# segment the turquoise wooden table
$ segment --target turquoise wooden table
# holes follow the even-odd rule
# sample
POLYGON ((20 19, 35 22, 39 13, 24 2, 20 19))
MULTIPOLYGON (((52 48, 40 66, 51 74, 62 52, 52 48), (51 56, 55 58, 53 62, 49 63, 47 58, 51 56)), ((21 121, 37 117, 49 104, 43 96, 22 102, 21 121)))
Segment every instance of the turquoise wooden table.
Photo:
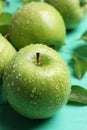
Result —
MULTIPOLYGON (((87 130, 87 107, 86 105, 72 104, 69 103, 62 108, 62 110, 61 110, 55 114, 52 118, 43 120, 35 120, 27 119, 23 117, 18 114, 10 107, 8 103, 6 104, 0 105, 0 130, 87 130)), ((67 45, 63 46, 59 52, 67 63, 69 66, 69 63, 72 57, 71 56, 68 52, 72 52, 72 50, 76 48, 78 46, 82 46, 87 45, 83 41, 79 40, 75 41, 75 39, 81 38, 80 37, 85 30, 87 30, 87 16, 86 16, 79 26, 75 29, 69 32, 67 32, 67 35, 65 40, 67 43, 67 45)), ((87 72, 81 80, 76 79, 72 74, 73 73, 71 69, 71 81, 73 85, 80 85, 86 88, 87 88, 87 72)), ((15 13, 16 10, 21 7, 22 4, 21 4, 20 0, 12 0, 10 7, 9 5, 9 8, 5 6, 4 10, 9 12, 11 13, 15 13)), ((11 1, 11 0, 7 0, 10 1, 11 1)))

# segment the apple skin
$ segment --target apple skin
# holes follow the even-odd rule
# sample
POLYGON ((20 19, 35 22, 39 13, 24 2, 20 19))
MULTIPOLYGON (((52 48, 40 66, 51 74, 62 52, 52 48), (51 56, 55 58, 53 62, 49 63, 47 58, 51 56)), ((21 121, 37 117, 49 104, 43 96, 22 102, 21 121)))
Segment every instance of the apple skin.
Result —
POLYGON ((10 36, 10 40, 11 42, 17 50, 18 50, 29 44, 34 43, 32 44, 41 43, 46 44, 46 45, 54 47, 54 49, 58 50, 62 45, 64 42, 65 37, 66 35, 66 31, 63 19, 62 17, 55 8, 50 5, 46 4, 47 3, 35 2, 31 2, 25 5, 20 9, 17 12, 14 16, 11 23, 9 30, 10 36))
POLYGON ((71 90, 70 74, 67 65, 60 55, 53 49, 45 45, 41 44, 32 44, 20 49, 20 50, 16 55, 10 62, 7 66, 4 72, 3 85, 3 89, 6 95, 8 101, 15 111, 24 116, 29 118, 36 119, 42 119, 47 118, 52 116, 66 104, 70 94, 71 90), (39 52, 40 54, 40 60, 41 64, 39 65, 37 65, 36 58, 36 53, 39 52))
POLYGON ((4 38, 0 33, 0 84, 2 82, 2 78, 3 72, 8 63, 16 53, 16 51, 14 47, 8 42, 6 38, 4 38))
POLYGON ((87 0, 46 0, 44 1, 50 4, 56 8, 61 14, 65 22, 66 28, 69 29, 73 29, 78 26, 83 19, 87 12, 87 0))

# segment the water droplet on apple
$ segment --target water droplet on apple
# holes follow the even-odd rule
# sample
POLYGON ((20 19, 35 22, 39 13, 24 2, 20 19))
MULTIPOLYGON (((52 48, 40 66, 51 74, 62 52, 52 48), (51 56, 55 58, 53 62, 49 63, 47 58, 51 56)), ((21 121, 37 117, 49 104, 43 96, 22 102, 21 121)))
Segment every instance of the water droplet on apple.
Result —
POLYGON ((37 97, 38 96, 35 96, 35 100, 37 97))
POLYGON ((1 62, 3 62, 3 59, 1 59, 1 62))
POLYGON ((28 108, 25 110, 30 111, 30 109, 28 108))
POLYGON ((60 97, 58 96, 60 95, 56 95, 56 98, 60 97))
POLYGON ((43 80, 42 84, 44 85, 45 83, 43 80))
POLYGON ((37 76, 40 74, 36 73, 36 77, 37 76))
POLYGON ((6 75, 5 79, 8 80, 8 77, 6 75))
POLYGON ((35 97, 34 96, 34 94, 31 94, 31 98, 35 97))
POLYGON ((34 78, 33 80, 32 78, 32 82, 35 82, 34 78))
POLYGON ((18 76, 16 76, 16 79, 18 79, 18 76))
POLYGON ((42 88, 42 91, 44 91, 44 88, 42 88))
POLYGON ((22 65, 22 62, 19 62, 19 65, 22 65))
POLYGON ((10 77, 9 73, 7 77, 10 78, 10 77))
POLYGON ((26 24, 29 24, 29 21, 26 21, 26 24))
POLYGON ((49 102, 52 103, 52 100, 49 102))
POLYGON ((58 89, 57 85, 55 89, 58 90, 58 89))
POLYGON ((10 83, 8 83, 7 86, 10 87, 10 83))
POLYGON ((52 109, 51 105, 50 107, 49 105, 48 109, 52 109))
POLYGON ((34 105, 36 105, 36 102, 34 102, 34 105))
POLYGON ((34 102, 30 101, 31 104, 34 104, 32 103, 34 102))
POLYGON ((19 72, 18 76, 20 77, 21 75, 19 72))
POLYGON ((36 92, 36 88, 33 88, 32 91, 32 93, 35 93, 36 92))
POLYGON ((6 77, 7 73, 5 70, 5 75, 6 77))
POLYGON ((25 78, 24 81, 25 82, 28 80, 25 78))
POLYGON ((15 65, 13 65, 13 70, 15 67, 15 65))
POLYGON ((13 76, 13 74, 10 74, 10 78, 14 77, 13 76))
POLYGON ((20 93, 16 93, 18 97, 19 94, 20 93))
POLYGON ((27 81, 30 83, 31 83, 31 80, 27 81))
POLYGON ((21 56, 23 53, 23 51, 18 52, 20 53, 21 56))
POLYGON ((11 85, 14 86, 14 82, 12 82, 11 85))
POLYGON ((19 92, 20 91, 20 87, 17 87, 17 91, 19 92))
POLYGON ((0 64, 1 68, 2 66, 2 64, 0 64))

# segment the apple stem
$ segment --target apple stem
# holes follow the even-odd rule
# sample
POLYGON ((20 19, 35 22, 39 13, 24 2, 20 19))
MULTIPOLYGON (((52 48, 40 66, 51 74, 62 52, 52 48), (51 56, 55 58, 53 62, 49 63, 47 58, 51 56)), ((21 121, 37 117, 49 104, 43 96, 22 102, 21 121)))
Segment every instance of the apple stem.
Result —
POLYGON ((40 63, 40 53, 38 51, 36 54, 36 61, 38 66, 42 65, 40 63))
POLYGON ((9 33, 6 33, 4 37, 7 38, 9 37, 9 33))

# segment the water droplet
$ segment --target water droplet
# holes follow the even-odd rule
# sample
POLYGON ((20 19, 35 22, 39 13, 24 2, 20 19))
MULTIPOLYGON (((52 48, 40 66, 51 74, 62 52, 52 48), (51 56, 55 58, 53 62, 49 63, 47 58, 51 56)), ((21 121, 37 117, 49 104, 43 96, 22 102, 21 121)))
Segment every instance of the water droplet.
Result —
POLYGON ((20 91, 20 87, 17 87, 17 91, 20 91))
POLYGON ((33 104, 32 100, 30 103, 33 104))
POLYGON ((60 95, 56 95, 56 98, 60 97, 58 96, 60 95))
POLYGON ((9 88, 10 84, 10 83, 8 83, 7 85, 9 88))
POLYGON ((5 77, 6 80, 8 80, 8 77, 5 77))
POLYGON ((8 73, 8 78, 10 78, 10 75, 8 73))
POLYGON ((28 82, 31 83, 30 79, 28 82))
POLYGON ((29 21, 26 21, 26 24, 29 24, 29 21))
POLYGON ((36 73, 36 77, 37 76, 40 74, 36 73))
POLYGON ((5 70, 5 75, 7 75, 7 72, 5 70))
POLYGON ((12 79, 13 75, 13 74, 11 74, 10 76, 12 79))
POLYGON ((15 73, 15 69, 13 69, 13 73, 15 73))
POLYGON ((58 90, 58 87, 54 88, 57 90, 58 90))
POLYGON ((11 85, 14 86, 14 82, 12 82, 11 85))
POLYGON ((49 102, 52 103, 52 100, 49 102))
POLYGON ((35 93, 36 92, 36 88, 33 88, 32 91, 32 93, 35 93))
POLYGON ((18 76, 16 76, 16 79, 18 79, 18 76))
POLYGON ((35 96, 35 100, 37 97, 38 96, 35 96))
POLYGON ((34 94, 31 94, 31 98, 35 97, 34 96, 34 94))
POLYGON ((17 65, 13 65, 13 70, 16 66, 17 65))
POLYGON ((18 97, 19 94, 20 93, 16 93, 18 97))
POLYGON ((27 107, 27 111, 30 111, 29 107, 28 109, 27 107))
POLYGON ((24 79, 25 82, 27 79, 24 79))
POLYGON ((49 105, 48 109, 52 109, 51 105, 50 107, 49 105))
POLYGON ((19 65, 22 65, 22 62, 19 62, 19 65))
POLYGON ((34 102, 34 105, 36 105, 36 102, 34 102))
POLYGON ((19 72, 18 76, 20 77, 21 75, 19 72))
POLYGON ((40 89, 42 90, 43 93, 45 89, 44 88, 40 89))

